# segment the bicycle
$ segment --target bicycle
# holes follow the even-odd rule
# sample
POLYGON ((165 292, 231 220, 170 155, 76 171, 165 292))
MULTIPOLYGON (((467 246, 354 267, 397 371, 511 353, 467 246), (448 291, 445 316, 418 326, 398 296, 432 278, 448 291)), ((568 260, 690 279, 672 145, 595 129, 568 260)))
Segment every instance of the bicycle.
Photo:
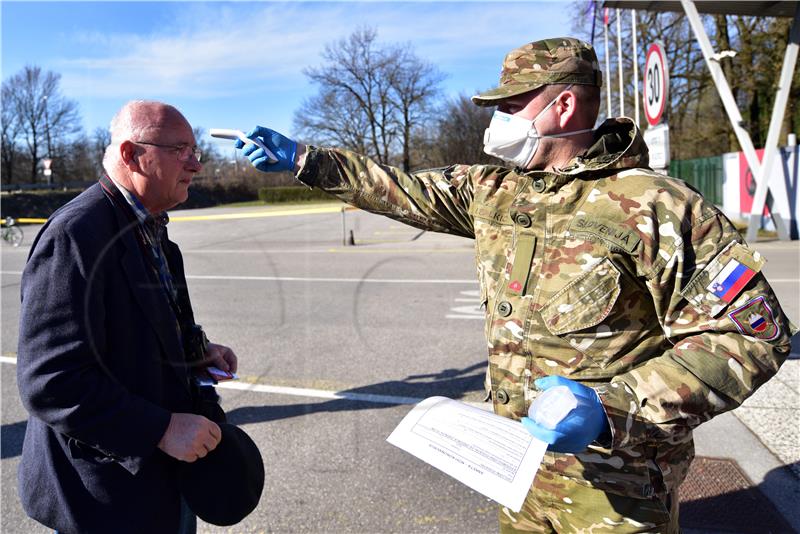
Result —
POLYGON ((15 247, 17 247, 22 243, 24 236, 22 229, 16 224, 16 220, 11 217, 7 217, 2 222, 3 227, 0 231, 0 235, 3 240, 15 247))

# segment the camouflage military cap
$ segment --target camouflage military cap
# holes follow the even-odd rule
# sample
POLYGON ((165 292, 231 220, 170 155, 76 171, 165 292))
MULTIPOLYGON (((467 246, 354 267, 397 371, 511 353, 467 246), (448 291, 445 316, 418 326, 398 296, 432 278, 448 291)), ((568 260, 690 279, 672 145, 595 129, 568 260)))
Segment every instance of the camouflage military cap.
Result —
POLYGON ((500 86, 472 97, 472 101, 479 106, 490 106, 497 105, 503 99, 527 92, 548 84, 581 84, 602 86, 602 76, 594 49, 591 45, 575 38, 564 37, 541 40, 529 43, 508 53, 504 60, 500 80, 500 86))

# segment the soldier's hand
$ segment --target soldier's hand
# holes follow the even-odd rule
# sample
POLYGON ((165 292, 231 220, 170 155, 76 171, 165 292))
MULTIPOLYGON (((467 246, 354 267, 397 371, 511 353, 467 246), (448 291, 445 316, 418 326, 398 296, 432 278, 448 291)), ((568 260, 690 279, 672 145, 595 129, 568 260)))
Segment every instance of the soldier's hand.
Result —
POLYGON ((188 413, 173 413, 166 431, 157 447, 170 456, 179 460, 187 462, 193 462, 205 456, 217 446, 221 439, 221 431, 217 424, 202 416, 188 413))
POLYGON ((552 428, 547 428, 530 418, 526 417, 521 420, 524 427, 535 437, 549 444, 548 450, 564 453, 576 453, 583 452, 589 444, 610 428, 605 411, 596 392, 591 388, 572 380, 559 376, 548 376, 536 380, 535 384, 537 388, 543 391, 556 386, 566 386, 577 400, 577 405, 573 408, 552 428))
POLYGON ((272 160, 262 148, 250 143, 246 145, 241 140, 237 140, 235 145, 236 149, 243 149, 243 155, 249 159, 254 167, 263 172, 294 171, 298 152, 298 146, 297 142, 271 129, 261 126, 257 126, 247 134, 247 138, 260 140, 276 157, 277 161, 272 160))

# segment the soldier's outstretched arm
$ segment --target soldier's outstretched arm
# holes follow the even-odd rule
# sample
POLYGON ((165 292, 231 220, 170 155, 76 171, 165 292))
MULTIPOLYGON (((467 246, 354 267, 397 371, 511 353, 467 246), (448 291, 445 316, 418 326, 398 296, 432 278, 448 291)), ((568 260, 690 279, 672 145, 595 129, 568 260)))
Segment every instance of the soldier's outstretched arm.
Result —
POLYGON ((747 246, 731 223, 712 206, 704 203, 693 212, 662 220, 662 224, 648 224, 653 236, 643 242, 642 263, 647 284, 668 343, 662 354, 623 374, 614 377, 611 383, 598 389, 612 428, 612 447, 626 447, 645 440, 683 440, 691 429, 716 415, 737 407, 778 370, 790 353, 792 336, 797 330, 784 314, 772 289, 761 271, 765 258, 747 246))
POLYGON ((461 165, 412 173, 407 173, 397 168, 378 164, 369 158, 350 151, 301 145, 270 128, 256 127, 246 136, 261 141, 276 158, 272 159, 262 147, 237 141, 237 146, 256 168, 264 172, 293 171, 299 180, 309 186, 321 189, 343 201, 368 211, 389 217, 424 230, 443 232, 473 238, 474 230, 469 208, 473 195, 470 166, 461 165))

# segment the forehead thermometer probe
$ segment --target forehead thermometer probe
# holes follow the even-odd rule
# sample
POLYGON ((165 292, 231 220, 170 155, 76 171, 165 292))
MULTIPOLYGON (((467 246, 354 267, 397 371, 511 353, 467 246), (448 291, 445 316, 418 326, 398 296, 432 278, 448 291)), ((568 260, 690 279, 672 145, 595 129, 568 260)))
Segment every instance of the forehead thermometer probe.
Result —
POLYGON ((212 128, 208 131, 210 136, 220 138, 234 140, 240 140, 245 144, 249 143, 254 144, 263 150, 267 156, 273 163, 278 161, 278 159, 265 145, 260 139, 252 139, 247 137, 242 131, 234 129, 226 129, 212 128))

